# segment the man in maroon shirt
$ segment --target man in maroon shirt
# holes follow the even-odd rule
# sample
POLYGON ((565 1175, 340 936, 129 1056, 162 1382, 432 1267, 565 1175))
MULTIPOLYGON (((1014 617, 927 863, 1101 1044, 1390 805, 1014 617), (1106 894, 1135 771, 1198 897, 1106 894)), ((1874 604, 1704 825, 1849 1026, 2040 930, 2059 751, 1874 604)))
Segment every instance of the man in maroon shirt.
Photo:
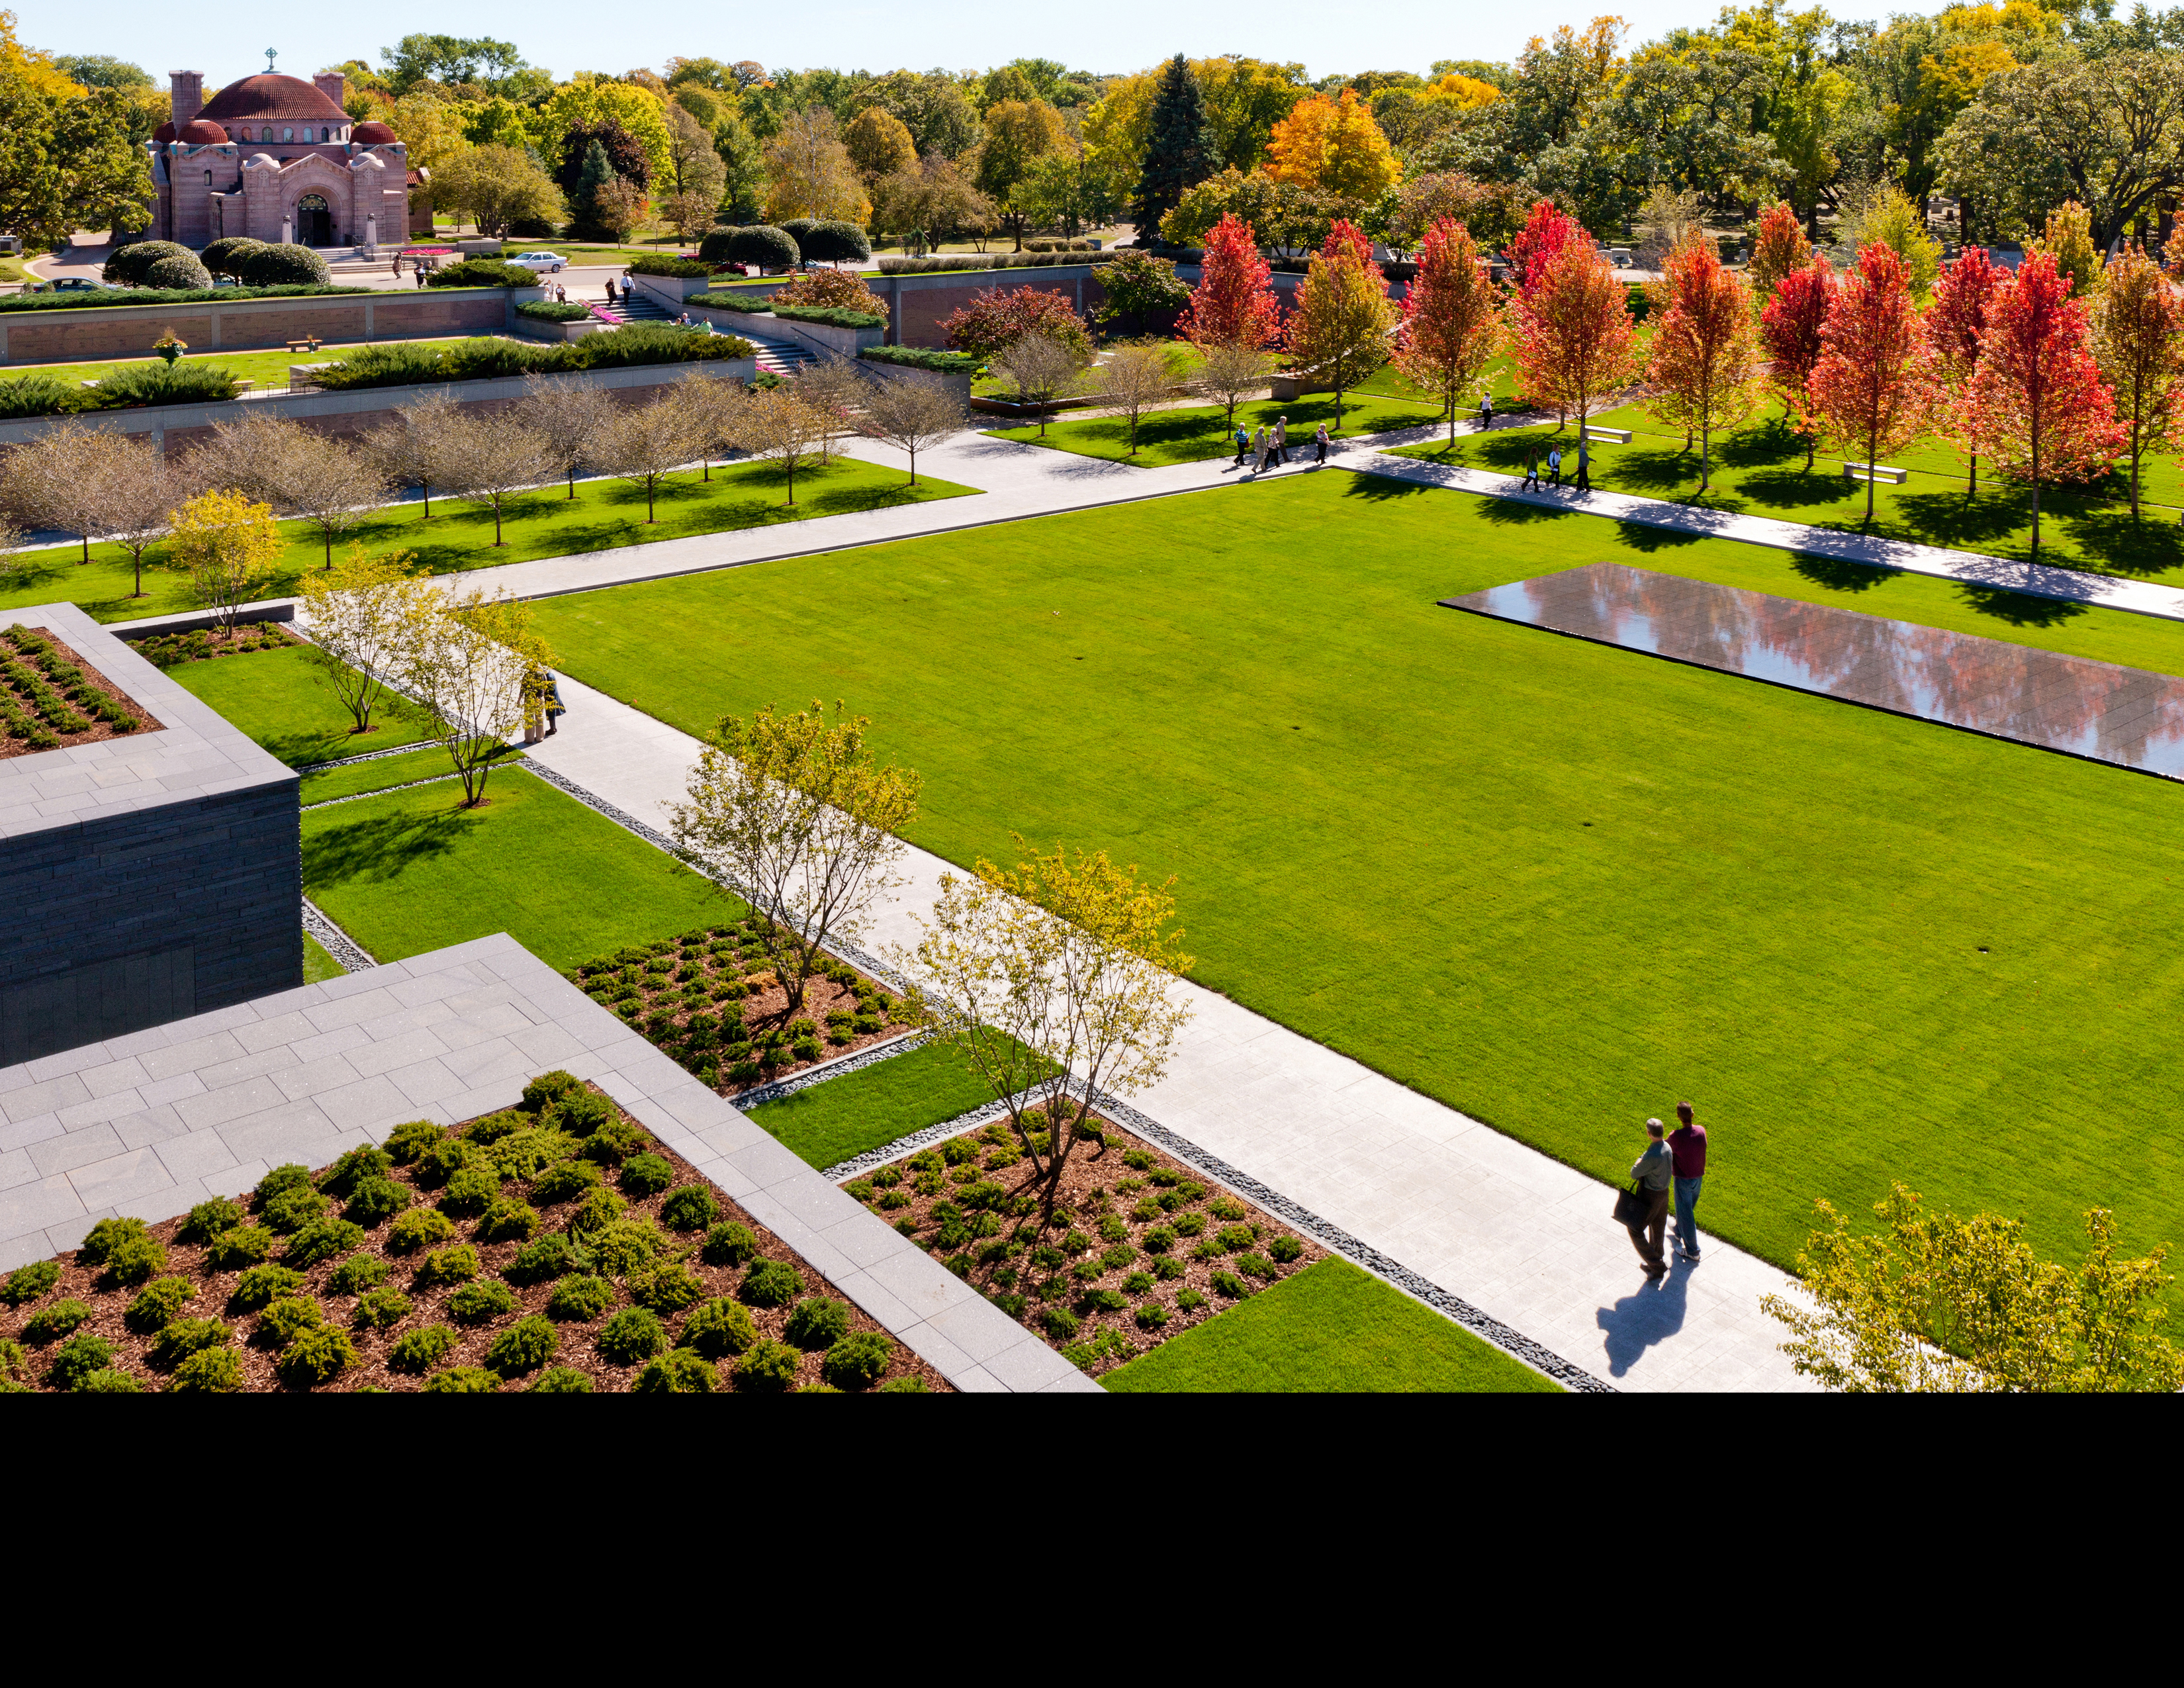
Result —
POLYGON ((1696 1263, 1701 1258, 1694 1210, 1701 1190, 1705 1167, 1707 1134, 1704 1128, 1695 1123, 1691 1103, 1680 1101, 1675 1108, 1680 1126, 1667 1137, 1674 1163, 1674 1195, 1678 1251, 1684 1259, 1696 1263))

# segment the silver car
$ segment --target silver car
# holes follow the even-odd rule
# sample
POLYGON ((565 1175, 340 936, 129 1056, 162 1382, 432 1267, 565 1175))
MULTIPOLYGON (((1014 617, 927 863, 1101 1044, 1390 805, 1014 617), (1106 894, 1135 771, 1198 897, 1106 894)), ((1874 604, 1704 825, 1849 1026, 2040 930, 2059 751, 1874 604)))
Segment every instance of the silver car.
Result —
POLYGON ((528 268, 540 273, 559 273, 565 268, 565 259, 559 254, 548 250, 521 253, 501 261, 528 268))

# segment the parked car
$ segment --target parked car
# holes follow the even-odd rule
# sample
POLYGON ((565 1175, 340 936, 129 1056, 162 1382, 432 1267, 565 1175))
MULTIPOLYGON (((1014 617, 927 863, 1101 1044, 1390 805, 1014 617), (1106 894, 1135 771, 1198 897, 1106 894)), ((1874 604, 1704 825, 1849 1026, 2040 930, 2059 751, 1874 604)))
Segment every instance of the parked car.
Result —
POLYGON ((565 268, 565 259, 559 254, 547 250, 521 253, 502 261, 531 269, 540 273, 559 273, 565 268))
POLYGON ((38 287, 32 290, 58 292, 117 290, 117 284, 109 283, 99 279, 77 276, 59 278, 38 287))

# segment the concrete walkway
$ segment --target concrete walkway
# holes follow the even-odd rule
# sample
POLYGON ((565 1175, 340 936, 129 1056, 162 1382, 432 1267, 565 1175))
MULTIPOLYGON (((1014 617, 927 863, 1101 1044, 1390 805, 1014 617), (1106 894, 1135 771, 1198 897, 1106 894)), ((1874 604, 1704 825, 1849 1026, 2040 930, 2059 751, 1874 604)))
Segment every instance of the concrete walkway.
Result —
MULTIPOLYGON (((1185 983, 1194 1011, 1166 1082, 1129 1100, 1163 1125, 1602 1379, 1627 1390, 1790 1390, 1802 1385, 1775 1348, 1782 1332, 1758 1310, 1760 1295, 1792 1287, 1785 1273, 1715 1240, 1706 1242, 1702 1266, 1678 1265, 1662 1284, 1648 1284, 1624 1232, 1609 1220, 1613 1193, 1602 1184, 1212 992, 1185 983)), ((697 741, 565 676, 562 730, 528 754, 568 780, 664 832, 699 752, 697 741)), ((931 905, 940 873, 961 871, 931 854, 911 850, 903 886, 860 942, 878 953, 917 940, 913 915, 931 905)))

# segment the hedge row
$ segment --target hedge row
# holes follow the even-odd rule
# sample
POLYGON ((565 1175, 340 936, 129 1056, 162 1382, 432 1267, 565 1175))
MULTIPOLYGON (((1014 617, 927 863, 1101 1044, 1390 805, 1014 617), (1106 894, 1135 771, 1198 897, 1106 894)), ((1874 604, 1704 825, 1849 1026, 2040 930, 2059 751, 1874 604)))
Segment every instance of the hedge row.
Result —
POLYGON ((907 275, 951 271, 972 271, 1058 265, 1097 265, 1113 262, 1117 254, 1112 252, 1063 253, 1027 252, 1016 253, 967 254, 900 258, 883 257, 879 261, 883 275, 907 275))
POLYGON ((13 381, 0 379, 0 419, 14 419, 116 409, 231 400, 237 393, 236 380, 224 369, 209 364, 148 361, 123 366, 91 387, 38 371, 13 381))
POLYGON ((939 372, 974 374, 983 366, 981 359, 967 354, 898 346, 882 345, 863 348, 859 355, 865 359, 939 372))
POLYGON ((833 307, 776 305, 772 313, 781 319, 810 322, 851 329, 883 328, 886 323, 884 316, 833 307))
POLYGON ((176 305, 222 301, 317 295, 355 295, 375 291, 365 287, 331 285, 281 285, 258 287, 246 287, 164 290, 144 288, 0 296, 0 311, 64 310, 107 307, 170 308, 176 305))
POLYGON ((679 278, 693 278, 710 276, 713 268, 711 265, 690 259, 651 255, 644 255, 630 261, 625 267, 626 273, 679 278))
POLYGON ((539 287, 539 277, 526 267, 490 259, 469 259, 427 275, 427 287, 539 287))
POLYGON ((526 301, 516 307, 517 315, 537 320, 563 322, 587 320, 593 315, 589 308, 582 304, 555 301, 526 301))
POLYGON ((744 313, 764 314, 771 309, 765 295, 753 296, 710 291, 689 297, 684 303, 744 313))
POLYGON ((710 334, 666 325, 632 324, 561 344, 534 344, 485 337, 465 340, 444 348, 410 343, 370 346, 317 374, 318 385, 336 391, 504 377, 520 375, 746 358, 755 354, 750 343, 738 337, 710 334))

